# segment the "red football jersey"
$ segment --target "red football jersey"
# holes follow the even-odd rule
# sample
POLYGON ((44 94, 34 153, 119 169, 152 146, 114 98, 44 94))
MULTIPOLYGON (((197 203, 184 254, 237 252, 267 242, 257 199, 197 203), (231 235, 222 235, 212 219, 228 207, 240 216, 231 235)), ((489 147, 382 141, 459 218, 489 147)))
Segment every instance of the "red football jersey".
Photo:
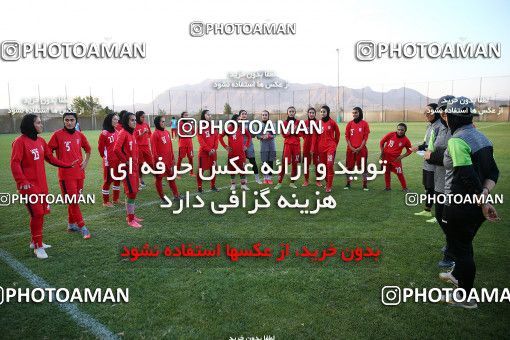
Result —
POLYGON ((165 165, 167 169, 173 165, 174 159, 174 155, 173 150, 170 133, 166 130, 155 129, 151 137, 152 155, 155 162, 159 161, 158 157, 162 157, 162 161, 165 165))
POLYGON ((240 156, 241 158, 245 157, 245 153, 242 147, 248 147, 251 141, 251 135, 248 133, 245 135, 242 134, 241 127, 239 126, 235 133, 231 134, 227 134, 223 132, 219 140, 222 146, 226 148, 227 146, 223 138, 226 134, 228 136, 228 146, 232 148, 232 151, 228 155, 232 157, 240 156), (244 136, 246 136, 246 143, 244 140, 244 136))
POLYGON ((112 132, 106 131, 108 130, 103 130, 99 136, 98 145, 98 149, 99 153, 103 159, 104 166, 109 166, 117 163, 118 159, 113 150, 114 149, 116 138, 117 140, 118 132, 116 131, 112 132))
POLYGON ((12 144, 12 151, 10 164, 12 174, 16 182, 18 190, 23 185, 31 184, 34 187, 30 189, 35 193, 48 193, 44 161, 47 160, 50 164, 61 167, 70 167, 71 165, 54 157, 51 150, 43 138, 39 137, 35 140, 21 134, 12 144))
MULTIPOLYGON (((48 144, 48 145, 52 151, 56 151, 56 157, 61 160, 67 163, 71 163, 77 159, 79 160, 77 164, 81 164, 83 159, 82 154, 82 149, 87 153, 91 153, 91 148, 84 134, 76 130, 72 133, 70 133, 64 128, 54 132, 48 144)), ((58 173, 59 180, 76 179, 85 179, 85 173, 79 165, 72 168, 59 168, 58 173)))
MULTIPOLYGON (((185 137, 179 136, 178 143, 178 147, 193 147, 193 144, 192 137, 185 137)), ((182 126, 184 122, 183 121, 179 121, 179 128, 178 130, 181 136, 184 132, 182 126)), ((192 131, 188 134, 193 135, 194 133, 194 131, 192 131)))
POLYGON ((407 154, 412 153, 411 148, 412 146, 410 140, 405 136, 399 138, 396 132, 390 132, 383 137, 380 142, 381 149, 384 145, 383 154, 383 158, 389 160, 393 160, 402 154, 402 151, 405 147, 407 150, 407 154))
POLYGON ((135 136, 123 128, 118 135, 118 137, 114 147, 114 151, 116 155, 121 163, 127 163, 130 157, 132 159, 133 171, 138 168, 138 148, 135 136))
POLYGON ((197 138, 200 146, 199 150, 199 154, 206 155, 208 155, 211 150, 213 149, 217 150, 218 146, 218 134, 211 129, 210 130, 206 130, 201 132, 202 133, 197 134, 197 138))
POLYGON ((336 149, 340 139, 340 131, 338 125, 334 120, 330 118, 327 122, 322 121, 322 125, 321 132, 318 137, 318 141, 317 146, 319 152, 334 149, 336 149))
POLYGON ((120 132, 123 128, 122 124, 120 122, 115 126, 115 130, 118 132, 120 132))
POLYGON ((139 124, 137 122, 135 129, 134 128, 134 133, 136 137, 137 144, 140 146, 144 146, 149 145, 149 141, 152 133, 150 127, 147 123, 143 122, 145 123, 139 124))
MULTIPOLYGON (((299 133, 291 133, 291 129, 289 129, 289 133, 285 133, 282 129, 282 135, 284 139, 284 144, 295 145, 300 145, 300 138, 301 134, 299 133)), ((296 119, 294 121, 294 130, 297 130, 298 125, 299 121, 300 120, 296 119)), ((290 121, 286 121, 282 124, 286 127, 290 124, 290 121)))
POLYGON ((363 140, 367 141, 370 131, 368 123, 364 120, 362 120, 357 123, 352 120, 346 126, 345 134, 346 140, 350 142, 352 147, 357 148, 361 145, 363 140))
MULTIPOLYGON (((317 151, 318 141, 318 134, 314 129, 312 133, 304 133, 302 134, 303 140, 303 153, 310 153, 310 152, 314 153, 317 151)), ((306 120, 305 123, 308 129, 310 129, 310 120, 306 120)), ((319 120, 315 120, 316 124, 319 125, 319 120)))

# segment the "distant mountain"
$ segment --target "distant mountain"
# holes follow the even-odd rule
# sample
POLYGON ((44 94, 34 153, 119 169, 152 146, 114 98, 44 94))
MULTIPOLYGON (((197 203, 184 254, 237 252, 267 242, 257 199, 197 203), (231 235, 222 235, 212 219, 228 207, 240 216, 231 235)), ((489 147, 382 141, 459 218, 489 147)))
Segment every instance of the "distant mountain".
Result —
MULTIPOLYGON (((286 89, 269 89, 251 88, 247 89, 235 88, 223 88, 219 90, 213 88, 214 80, 209 79, 195 85, 184 85, 173 87, 157 95, 154 99, 154 103, 135 103, 136 110, 142 110, 146 112, 158 112, 158 108, 168 113, 171 105, 172 114, 178 114, 185 110, 195 113, 202 107, 218 113, 222 112, 225 103, 229 102, 234 112, 243 108, 250 112, 254 110, 258 112, 266 109, 272 112, 285 111, 287 107, 292 105, 296 107, 298 111, 304 110, 310 105, 314 106, 326 103, 335 112, 337 108, 337 88, 333 86, 326 86, 318 83, 308 84, 288 83, 286 89)), ((361 106, 368 110, 381 110, 382 105, 387 110, 401 110, 404 105, 404 92, 405 94, 405 106, 409 109, 421 109, 427 102, 426 96, 413 89, 407 88, 393 89, 383 93, 372 90, 369 86, 361 89, 344 88, 340 87, 339 96, 339 104, 340 108, 344 105, 346 111, 355 106, 361 106)), ((120 107, 132 108, 132 104, 128 104, 120 107)))

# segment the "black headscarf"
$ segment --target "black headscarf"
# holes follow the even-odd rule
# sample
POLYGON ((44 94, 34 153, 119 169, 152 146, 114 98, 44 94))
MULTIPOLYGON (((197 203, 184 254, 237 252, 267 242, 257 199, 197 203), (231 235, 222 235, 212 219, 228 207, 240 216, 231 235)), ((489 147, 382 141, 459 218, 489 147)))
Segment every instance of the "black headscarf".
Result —
POLYGON ((145 115, 145 112, 143 111, 137 111, 136 114, 136 120, 137 124, 142 124, 141 120, 140 119, 141 116, 145 115))
POLYGON ((363 121, 363 110, 359 107, 354 107, 353 110, 356 110, 359 114, 358 113, 358 118, 354 119, 355 124, 356 123, 359 123, 362 119, 363 121))
POLYGON ((201 120, 205 120, 205 116, 209 110, 204 110, 201 112, 200 119, 201 120))
POLYGON ((33 114, 26 114, 22 119, 20 126, 20 130, 22 134, 28 137, 33 140, 37 140, 37 131, 34 125, 37 115, 33 114))
POLYGON ((327 113, 326 117, 323 117, 321 118, 323 122, 328 122, 330 118, 330 110, 329 106, 325 105, 324 104, 321 108, 321 111, 323 108, 326 112, 327 113))
POLYGON ((130 116, 134 115, 133 113, 129 112, 125 112, 123 116, 122 123, 123 128, 131 134, 134 132, 134 128, 132 128, 129 126, 129 122, 130 116))
MULTIPOLYGON (((77 114, 74 112, 67 111, 69 112, 65 112, 63 116, 63 120, 64 120, 66 116, 73 116, 75 119, 77 124, 78 121, 77 114)), ((64 126, 65 131, 66 131, 71 134, 72 134, 76 131, 76 127, 72 128, 73 129, 68 129, 68 128, 64 126)))
POLYGON ((293 117, 288 116, 288 113, 289 109, 293 108, 295 111, 295 107, 291 106, 289 108, 288 106, 287 113, 287 117, 286 121, 292 121, 296 120, 295 116, 293 117))
POLYGON ((307 110, 307 119, 310 120, 316 120, 316 116, 317 114, 315 108, 311 107, 307 110), (315 117, 312 119, 309 118, 308 113, 311 109, 312 110, 315 112, 315 117))
POLYGON ((119 113, 119 122, 122 122, 123 118, 123 116, 129 111, 123 110, 122 109, 119 113))
POLYGON ((404 123, 402 122, 398 124, 397 127, 401 126, 404 127, 405 130, 404 135, 400 136, 399 136, 397 132, 396 136, 397 134, 397 138, 401 138, 405 137, 405 135, 407 131, 407 125, 404 123))
POLYGON ((115 115, 115 113, 111 113, 107 114, 103 122, 102 129, 112 133, 112 132, 116 131, 115 130, 112 124, 112 121, 115 115))
POLYGON ((162 116, 157 116, 154 118, 154 122, 155 128, 161 131, 162 131, 166 130, 162 127, 161 127, 160 123, 162 118, 164 117, 162 116))

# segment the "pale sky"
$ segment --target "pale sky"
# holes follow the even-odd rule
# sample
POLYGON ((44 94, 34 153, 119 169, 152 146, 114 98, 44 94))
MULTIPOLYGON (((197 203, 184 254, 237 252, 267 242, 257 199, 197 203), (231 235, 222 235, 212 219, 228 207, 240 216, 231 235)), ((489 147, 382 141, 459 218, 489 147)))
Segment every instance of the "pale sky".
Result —
MULTIPOLYGON (((451 79, 475 78, 455 83, 455 88, 478 86, 478 76, 510 76, 508 21, 510 13, 510 2, 506 1, 370 1, 266 1, 120 1, 16 1, 1 2, 0 41, 11 40, 34 42, 72 41, 77 42, 146 42, 147 58, 133 60, 57 59, 33 59, 10 62, 0 61, 0 108, 7 107, 7 82, 10 86, 12 102, 23 96, 37 95, 37 83, 41 89, 41 97, 62 94, 66 85, 70 96, 88 94, 91 86, 94 95, 106 98, 104 104, 111 102, 111 89, 115 88, 115 102, 131 103, 132 88, 136 88, 136 102, 150 102, 153 90, 155 95, 172 86, 198 83, 207 78, 224 78, 229 71, 272 70, 280 77, 292 83, 321 83, 335 86, 337 82, 337 48, 341 50, 340 84, 355 88, 370 86, 376 90, 400 87, 405 83, 423 92, 427 82, 438 92, 447 92, 451 87, 451 79), (452 60, 448 59, 385 59, 369 62, 359 62, 354 58, 355 43, 359 40, 398 42, 499 42, 503 46, 501 59, 452 60), (296 23, 297 33, 293 36, 209 36, 197 38, 189 36, 189 25, 192 21, 215 22, 271 22, 296 23)), ((510 82, 508 77, 496 80, 489 91, 503 97, 510 95, 510 82)))

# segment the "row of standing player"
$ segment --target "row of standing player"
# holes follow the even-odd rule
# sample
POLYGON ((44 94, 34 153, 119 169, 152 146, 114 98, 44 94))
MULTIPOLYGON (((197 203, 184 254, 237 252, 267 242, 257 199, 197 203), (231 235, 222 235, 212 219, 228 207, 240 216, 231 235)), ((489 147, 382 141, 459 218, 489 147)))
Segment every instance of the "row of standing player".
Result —
MULTIPOLYGON (((64 127, 53 134, 48 144, 39 135, 42 131, 42 120, 35 114, 24 115, 21 125, 22 134, 13 142, 11 158, 11 170, 19 191, 24 194, 48 194, 44 161, 59 167, 58 178, 62 194, 74 196, 82 193, 86 170, 91 154, 91 147, 85 135, 76 129, 77 117, 74 112, 66 112, 63 117, 64 127)), ((110 207, 119 202, 120 183, 112 179, 111 170, 116 171, 119 164, 131 160, 137 169, 144 162, 151 163, 160 157, 165 164, 167 172, 154 178, 159 197, 163 197, 162 179, 171 175, 175 161, 171 141, 173 136, 165 129, 165 117, 159 116, 155 118, 155 129, 152 133, 142 110, 134 114, 123 110, 119 116, 110 113, 105 119, 98 143, 98 150, 103 160, 103 205, 110 207), (110 202, 110 186, 113 192, 113 202, 110 202)), ((302 153, 308 164, 326 164, 326 191, 330 192, 332 188, 336 150, 340 137, 338 126, 330 116, 329 106, 323 106, 320 110, 324 133, 311 135, 295 134, 283 134, 284 142, 283 161, 288 161, 292 168, 292 175, 296 174, 298 164, 301 160, 300 137, 304 140, 302 153)), ((261 183, 255 158, 252 136, 241 134, 241 128, 236 133, 227 135, 227 142, 224 141, 225 133, 219 137, 214 131, 204 131, 196 136, 199 142, 198 167, 203 172, 210 171, 217 161, 218 140, 228 152, 228 159, 239 157, 237 165, 242 168, 247 160, 254 166, 257 182, 261 183)), ((366 159, 368 155, 366 143, 370 131, 360 107, 353 108, 353 119, 346 126, 347 154, 347 165, 349 169, 360 166, 362 157, 366 159)), ((42 201, 35 204, 28 204, 32 241, 30 245, 38 258, 47 258, 46 249, 52 246, 42 243, 43 216, 49 212, 49 205, 42 201)), ((135 201, 138 190, 144 186, 139 171, 127 175, 123 182, 126 199, 126 221, 130 227, 141 228, 142 218, 135 215, 135 201)), ((406 143, 396 142, 394 138, 401 138, 405 133, 400 123, 398 132, 387 134, 381 142, 382 157, 395 165, 391 170, 401 174, 400 154, 406 143)), ((85 223, 78 203, 68 204, 68 232, 78 232, 87 240, 91 234, 85 223)), ((266 134, 255 136, 261 142, 261 160, 272 168, 276 159, 275 135, 266 134)), ((193 168, 193 143, 191 138, 181 137, 179 141, 179 154, 177 165, 180 169, 182 159, 186 157, 193 168)), ((175 200, 181 199, 175 181, 168 181, 175 200)), ((295 119, 296 108, 288 107, 286 124, 295 119)), ((247 123, 247 112, 243 110, 232 120, 247 123)), ((316 119, 315 109, 309 108, 307 122, 316 119)), ((205 110, 201 113, 201 119, 212 120, 209 111, 205 110)), ((265 110, 262 114, 263 124, 269 120, 269 112, 265 110)), ((284 177, 282 172, 278 177, 276 189, 280 188, 284 177)), ((198 193, 202 192, 202 178, 197 176, 198 193)), ((241 176, 241 188, 247 191, 246 178, 241 176)), ((272 184, 271 175, 265 175, 264 184, 272 184)), ((214 176, 210 183, 212 191, 217 191, 214 176)), ((235 190, 236 184, 233 174, 230 189, 235 190)), ((304 186, 308 185, 310 175, 306 173, 304 186)), ((366 176, 362 185, 367 191, 366 176)), ((348 178, 346 188, 350 188, 350 182, 348 178)), ((292 180, 290 186, 296 188, 292 180)), ((323 185, 317 180, 318 187, 323 185)))

